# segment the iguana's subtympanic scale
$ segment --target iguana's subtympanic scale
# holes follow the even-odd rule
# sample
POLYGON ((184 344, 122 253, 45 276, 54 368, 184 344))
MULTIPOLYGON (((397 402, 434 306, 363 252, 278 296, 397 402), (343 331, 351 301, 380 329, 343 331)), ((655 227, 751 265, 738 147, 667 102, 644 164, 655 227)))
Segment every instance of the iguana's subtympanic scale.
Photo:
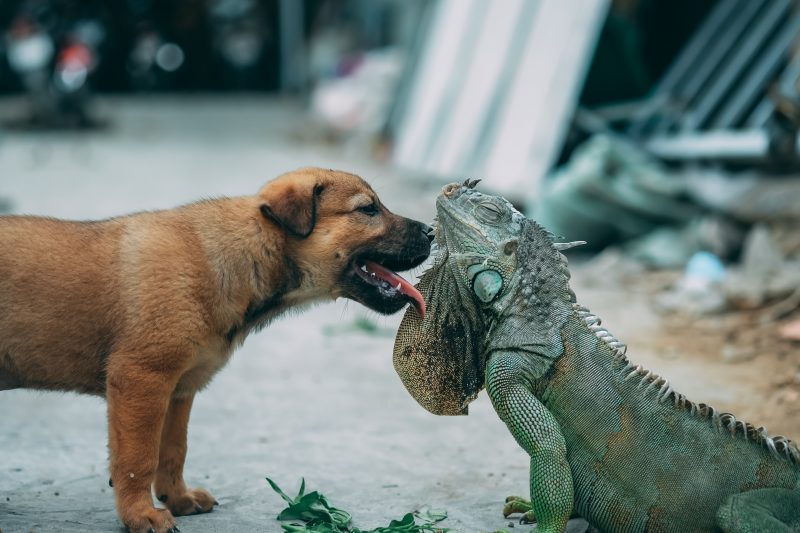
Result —
POLYGON ((499 197, 481 194, 469 183, 447 185, 437 200, 436 256, 432 267, 422 276, 419 287, 429 306, 424 320, 414 311, 406 313, 393 351, 395 367, 409 392, 426 408, 435 414, 467 414, 467 405, 485 385, 495 409, 522 448, 530 455, 531 503, 512 499, 504 511, 521 511, 538 522, 538 532, 562 531, 573 512, 603 531, 800 531, 800 451, 788 438, 767 436, 767 432, 703 404, 695 404, 673 389, 668 381, 629 361, 623 344, 601 326, 600 319, 578 303, 569 287, 567 263, 560 251, 571 245, 555 243, 552 235, 499 197))

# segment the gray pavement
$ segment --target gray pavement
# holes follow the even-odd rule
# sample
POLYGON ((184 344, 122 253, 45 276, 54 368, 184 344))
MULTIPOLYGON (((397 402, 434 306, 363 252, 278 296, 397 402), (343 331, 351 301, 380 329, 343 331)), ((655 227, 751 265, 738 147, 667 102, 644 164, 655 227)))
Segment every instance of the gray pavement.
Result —
MULTIPOLYGON (((426 413, 405 391, 391 365, 391 347, 400 316, 380 317, 353 303, 341 301, 285 317, 250 338, 196 401, 191 420, 186 472, 188 483, 209 489, 222 504, 210 515, 178 518, 182 532, 281 531, 274 518, 283 506, 264 480, 267 475, 292 493, 303 476, 311 489, 319 489, 337 506, 351 511, 359 528, 376 527, 424 505, 448 510, 450 518, 443 524, 467 532, 508 527, 500 512, 505 495, 527 493, 528 459, 494 414, 485 394, 473 404, 469 417, 445 418, 426 413), (374 333, 351 327, 357 319, 366 319, 380 328, 374 333)), ((418 180, 385 168, 354 151, 302 140, 316 137, 295 103, 254 98, 223 100, 182 98, 147 100, 107 100, 102 107, 114 124, 108 131, 92 133, 0 134, 0 196, 11 196, 16 212, 80 219, 102 218, 136 210, 169 207, 203 197, 252 193, 266 180, 292 168, 314 165, 351 170, 368 178, 391 209, 429 222, 439 184, 425 186, 418 180)), ((0 529, 3 533, 120 531, 107 474, 105 405, 101 399, 70 394, 12 391, 0 393, 0 529)), ((0 101, 0 118, 18 111, 18 101, 0 101)), ((517 524, 515 531, 531 530, 517 524)))

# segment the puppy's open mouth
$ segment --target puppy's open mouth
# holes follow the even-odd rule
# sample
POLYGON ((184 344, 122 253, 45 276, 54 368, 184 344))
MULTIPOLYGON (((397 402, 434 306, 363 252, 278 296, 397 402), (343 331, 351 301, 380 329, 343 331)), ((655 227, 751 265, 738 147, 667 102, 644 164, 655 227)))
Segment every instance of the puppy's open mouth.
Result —
POLYGON ((426 307, 425 300, 419 291, 407 280, 395 272, 375 262, 367 260, 359 260, 354 263, 354 269, 360 278, 376 290, 384 299, 402 299, 412 304, 421 317, 425 316, 426 307))

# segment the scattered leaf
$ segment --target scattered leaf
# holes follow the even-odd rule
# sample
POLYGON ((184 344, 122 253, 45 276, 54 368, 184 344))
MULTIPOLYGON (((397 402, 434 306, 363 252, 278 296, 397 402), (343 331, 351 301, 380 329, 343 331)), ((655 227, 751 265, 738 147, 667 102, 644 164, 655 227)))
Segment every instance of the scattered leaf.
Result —
POLYGON ((434 525, 448 517, 444 510, 423 509, 414 513, 408 513, 399 520, 392 520, 388 526, 365 531, 354 527, 351 523, 351 515, 347 512, 332 506, 325 496, 316 491, 305 494, 305 482, 303 478, 297 497, 291 498, 270 478, 266 478, 272 488, 288 505, 276 518, 282 522, 282 527, 285 533, 443 533, 449 530, 434 525))
POLYGON ((370 336, 379 337, 394 337, 395 333, 394 329, 381 326, 376 322, 367 317, 359 317, 348 323, 324 326, 323 333, 327 336, 355 333, 362 333, 370 336))
POLYGON ((414 515, 421 520, 430 523, 436 523, 442 521, 447 518, 447 512, 444 510, 436 509, 424 508, 420 510, 415 512, 414 515))

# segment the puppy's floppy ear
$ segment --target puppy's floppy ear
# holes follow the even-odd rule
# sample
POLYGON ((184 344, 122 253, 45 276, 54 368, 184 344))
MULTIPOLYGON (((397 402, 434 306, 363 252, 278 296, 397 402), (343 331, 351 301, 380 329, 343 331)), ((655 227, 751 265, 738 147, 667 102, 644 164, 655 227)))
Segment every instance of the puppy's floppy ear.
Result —
POLYGON ((316 181, 309 180, 295 181, 278 179, 266 185, 259 194, 264 202, 260 207, 260 211, 265 218, 273 221, 292 235, 303 238, 308 237, 311 233, 316 223, 317 205, 319 197, 323 190, 324 186, 316 181))

